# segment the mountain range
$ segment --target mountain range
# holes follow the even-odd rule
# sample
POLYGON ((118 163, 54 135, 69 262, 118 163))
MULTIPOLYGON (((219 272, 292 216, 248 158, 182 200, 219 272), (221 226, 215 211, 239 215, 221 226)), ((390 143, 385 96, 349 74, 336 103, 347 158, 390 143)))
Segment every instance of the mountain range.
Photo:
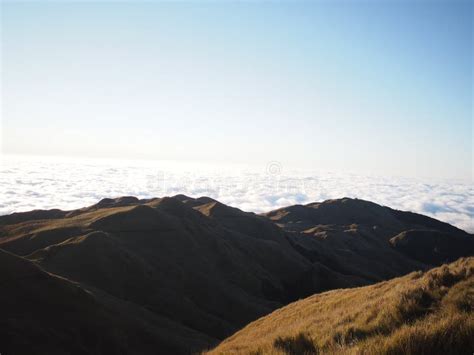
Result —
MULTIPOLYGON (((104 199, 94 205, 72 211, 52 210, 35 210, 0 217, 0 331, 0 354, 189 354, 209 350, 250 323, 246 329, 255 329, 252 322, 296 301, 307 298, 308 305, 317 297, 342 296, 354 291, 326 291, 349 288, 359 290, 389 284, 385 281, 417 271, 425 272, 436 266, 474 255, 474 236, 453 226, 423 215, 396 210, 367 201, 345 198, 304 205, 295 205, 262 214, 244 212, 207 197, 194 198, 178 196, 140 200, 134 197, 104 199)), ((224 341, 222 349, 238 344, 240 331, 235 342, 224 341)), ((320 341, 317 345, 329 350, 334 343, 320 341)), ((264 350, 275 346, 271 342, 261 344, 264 350)), ((272 350, 286 352, 283 339, 280 347, 272 350)), ((346 345, 350 336, 340 333, 346 345)))

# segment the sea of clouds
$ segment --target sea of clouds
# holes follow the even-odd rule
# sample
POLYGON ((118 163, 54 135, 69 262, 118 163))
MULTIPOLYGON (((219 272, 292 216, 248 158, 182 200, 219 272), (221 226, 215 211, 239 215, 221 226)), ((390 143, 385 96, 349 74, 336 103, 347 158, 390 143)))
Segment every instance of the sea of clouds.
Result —
POLYGON ((185 194, 193 197, 208 196, 246 211, 263 212, 294 204, 302 204, 334 198, 349 197, 365 199, 394 208, 422 213, 452 224, 467 231, 474 232, 474 189, 471 181, 424 180, 411 178, 372 176, 342 173, 288 170, 278 162, 269 162, 261 167, 228 166, 191 163, 89 160, 9 156, 1 156, 0 161, 0 215, 35 209, 74 209, 97 203, 101 198, 129 195, 144 198, 185 194))

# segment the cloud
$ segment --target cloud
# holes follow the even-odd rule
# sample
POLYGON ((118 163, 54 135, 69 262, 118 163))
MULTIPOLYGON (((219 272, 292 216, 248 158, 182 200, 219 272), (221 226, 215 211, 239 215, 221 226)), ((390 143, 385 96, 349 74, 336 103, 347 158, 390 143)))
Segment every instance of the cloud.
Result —
POLYGON ((354 197, 368 200, 394 208, 422 213, 452 224, 474 233, 474 191, 472 183, 446 180, 430 181, 397 177, 387 177, 303 171, 285 171, 283 167, 272 162, 271 168, 225 167, 193 163, 151 162, 128 162, 89 160, 76 160, 3 157, 0 172, 0 214, 37 209, 48 209, 52 208, 73 209, 92 204, 103 198, 130 195, 145 198, 183 193, 194 197, 206 195, 246 211, 263 212, 294 204, 301 204, 333 198, 354 197))

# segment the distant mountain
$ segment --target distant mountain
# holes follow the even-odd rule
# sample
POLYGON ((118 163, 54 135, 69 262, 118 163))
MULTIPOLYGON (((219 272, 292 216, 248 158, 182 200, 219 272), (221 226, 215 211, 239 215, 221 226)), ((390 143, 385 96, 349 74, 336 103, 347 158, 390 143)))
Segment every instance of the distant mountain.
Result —
POLYGON ((0 281, 2 288, 0 307, 0 352, 4 354, 102 354, 107 353, 122 354, 190 353, 210 348, 250 322, 298 299, 323 291, 371 284, 474 254, 474 236, 450 225, 419 214, 398 211, 362 200, 344 199, 288 207, 260 215, 233 208, 207 197, 195 198, 179 196, 139 200, 133 197, 105 199, 94 205, 73 211, 39 210, 0 217, 0 281))
POLYGON ((250 324, 223 342, 209 354, 367 354, 471 354, 474 348, 474 258, 470 257, 424 272, 415 272, 403 277, 359 288, 331 291, 315 295, 288 305, 250 324))

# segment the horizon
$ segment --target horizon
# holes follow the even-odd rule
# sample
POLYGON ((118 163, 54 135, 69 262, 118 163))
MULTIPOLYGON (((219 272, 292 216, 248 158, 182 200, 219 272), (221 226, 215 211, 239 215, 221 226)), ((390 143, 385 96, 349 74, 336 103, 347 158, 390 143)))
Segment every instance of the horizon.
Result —
POLYGON ((266 165, 232 164, 210 164, 197 161, 187 162, 172 161, 107 159, 98 158, 90 159, 4 155, 0 159, 0 187, 0 200, 5 201, 0 207, 0 215, 37 209, 59 208, 65 210, 75 209, 94 204, 104 198, 115 198, 128 195, 143 198, 163 197, 183 194, 192 197, 208 196, 228 205, 250 212, 261 213, 296 204, 305 204, 346 197, 366 200, 393 208, 420 213, 454 225, 469 232, 474 232, 474 189, 470 180, 434 179, 327 171, 312 169, 296 169, 284 165, 277 161, 270 161, 266 165))

